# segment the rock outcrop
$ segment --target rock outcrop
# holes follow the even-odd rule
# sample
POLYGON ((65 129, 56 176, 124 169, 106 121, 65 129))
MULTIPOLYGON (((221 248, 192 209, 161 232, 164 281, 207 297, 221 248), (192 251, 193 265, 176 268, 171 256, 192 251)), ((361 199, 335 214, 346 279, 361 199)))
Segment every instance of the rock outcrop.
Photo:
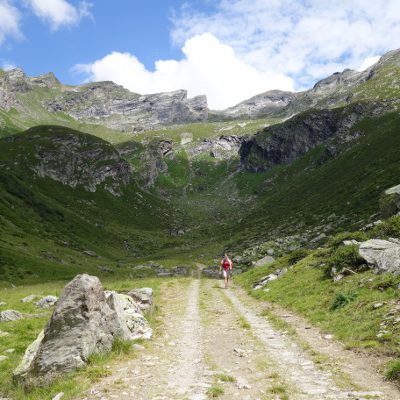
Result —
POLYGON ((167 125, 208 120, 207 100, 205 96, 198 96, 188 100, 186 90, 179 90, 174 92, 140 95, 132 92, 112 82, 96 82, 68 90, 53 100, 43 101, 43 105, 49 112, 64 112, 79 121, 101 124, 113 129, 129 132, 152 129, 162 125, 167 125))
POLYGON ((117 330, 114 335, 126 340, 134 340, 139 338, 150 339, 152 335, 152 330, 142 313, 142 307, 130 296, 113 292, 106 293, 107 302, 111 309, 115 311, 117 323, 117 330))
POLYGON ((400 240, 395 240, 391 241, 376 239, 372 239, 360 244, 359 251, 360 256, 366 260, 369 265, 373 267, 376 273, 386 273, 390 272, 394 275, 400 275, 400 240))
POLYGON ((271 90, 252 97, 234 106, 219 112, 212 112, 218 116, 222 116, 226 118, 231 118, 250 117, 252 118, 272 115, 276 114, 297 98, 297 94, 292 92, 277 90, 271 90))
POLYGON ((62 292, 51 317, 45 329, 27 349, 21 363, 14 372, 14 378, 28 387, 35 385, 45 385, 62 374, 84 366, 85 366, 91 354, 110 351, 115 339, 131 340, 139 338, 150 338, 153 332, 141 312, 141 308, 131 297, 113 292, 105 293, 98 278, 84 274, 76 276, 72 281, 67 284, 62 292))
POLYGON ((44 297, 37 302, 36 303, 36 307, 39 308, 49 308, 53 307, 56 303, 58 299, 58 297, 50 295, 44 297))
POLYGON ((142 311, 147 311, 152 308, 154 300, 153 299, 153 289, 151 288, 140 288, 138 289, 134 289, 128 292, 127 295, 133 299, 139 306, 142 311))
POLYGON ((28 130, 23 134, 8 138, 8 146, 18 147, 18 155, 16 159, 10 160, 14 168, 20 163, 31 170, 36 175, 40 177, 47 177, 72 187, 82 186, 85 190, 93 192, 97 190, 100 185, 115 196, 121 195, 123 187, 129 183, 131 171, 129 163, 125 161, 111 144, 99 138, 63 127, 51 126, 39 126, 28 130))
POLYGON ((380 199, 380 209, 381 213, 384 218, 388 218, 393 215, 400 211, 400 185, 398 185, 385 190, 380 199))
POLYGON ((0 322, 9 322, 18 320, 24 318, 23 314, 15 310, 7 310, 0 312, 0 322))
POLYGON ((389 111, 393 105, 389 103, 379 102, 366 104, 356 104, 340 109, 314 110, 297 115, 283 123, 265 128, 252 137, 244 141, 240 149, 241 163, 246 170, 255 172, 267 170, 275 165, 288 164, 303 156, 309 151, 321 144, 330 144, 331 157, 339 153, 339 148, 358 138, 363 132, 353 132, 349 129, 366 116, 376 116, 381 115, 389 111), (332 138, 336 140, 335 144, 331 143, 332 138))

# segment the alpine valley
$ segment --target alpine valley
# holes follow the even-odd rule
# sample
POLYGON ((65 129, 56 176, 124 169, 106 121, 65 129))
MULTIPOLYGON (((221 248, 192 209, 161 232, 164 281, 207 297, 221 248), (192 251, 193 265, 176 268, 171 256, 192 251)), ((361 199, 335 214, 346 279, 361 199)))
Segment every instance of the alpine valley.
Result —
MULTIPOLYGON (((242 286, 256 298, 280 305, 302 316, 322 330, 331 333, 348 347, 378 357, 381 373, 394 380, 400 377, 400 325, 398 298, 400 281, 400 264, 391 258, 388 268, 360 250, 372 239, 400 245, 400 49, 384 54, 376 64, 361 72, 346 69, 316 83, 312 89, 297 93, 275 90, 262 93, 225 110, 209 110, 206 96, 188 97, 185 90, 145 95, 134 93, 112 82, 97 82, 76 86, 63 85, 52 73, 31 78, 20 69, 0 71, 0 283, 0 311, 8 309, 13 287, 58 293, 66 281, 81 273, 97 275, 111 287, 138 280, 158 282, 165 278, 202 275, 206 277, 218 276, 218 266, 221 254, 226 251, 233 256, 236 284, 242 286)), ((45 323, 43 319, 12 322, 15 329, 28 329, 32 323, 32 335, 21 341, 17 352, 9 360, 9 368, 0 374, 1 380, 11 382, 9 369, 16 366, 27 346, 45 323)), ((23 398, 10 382, 3 396, 23 398)))

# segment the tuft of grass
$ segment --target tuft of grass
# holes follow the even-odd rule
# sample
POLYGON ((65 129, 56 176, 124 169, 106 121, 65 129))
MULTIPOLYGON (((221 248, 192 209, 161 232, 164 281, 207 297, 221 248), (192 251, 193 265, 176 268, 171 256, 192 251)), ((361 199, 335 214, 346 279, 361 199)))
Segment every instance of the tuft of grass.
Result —
POLYGON ((394 381, 400 381, 400 360, 395 360, 391 362, 390 362, 386 368, 385 373, 385 377, 387 380, 394 381))
POLYGON ((335 250, 328 261, 327 265, 332 268, 332 267, 336 268, 336 272, 349 271, 359 271, 365 268, 365 261, 359 254, 358 245, 341 246, 335 250))
POLYGON ((251 325, 248 323, 244 317, 240 316, 238 319, 239 321, 239 325, 240 323, 241 328, 248 330, 251 329, 251 325))
POLYGON ((212 385, 207 391, 207 395, 211 398, 216 398, 224 394, 224 389, 221 387, 216 385, 212 385))
POLYGON ((348 304, 356 299, 357 295, 357 293, 353 291, 350 291, 346 293, 337 293, 332 301, 331 306, 331 310, 333 311, 344 307, 348 304))
POLYGON ((213 376, 219 381, 224 382, 236 382, 236 380, 235 378, 231 376, 226 374, 219 373, 213 376))

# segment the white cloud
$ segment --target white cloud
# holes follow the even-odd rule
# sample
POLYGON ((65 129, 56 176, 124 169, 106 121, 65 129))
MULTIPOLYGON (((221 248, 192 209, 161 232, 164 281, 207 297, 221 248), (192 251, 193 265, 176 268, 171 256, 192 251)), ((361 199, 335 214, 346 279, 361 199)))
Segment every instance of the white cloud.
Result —
POLYGON ((367 57, 360 66, 360 67, 356 69, 359 71, 363 71, 377 62, 378 62, 381 56, 370 56, 372 57, 367 57))
POLYGON ((293 83, 291 79, 276 71, 266 68, 262 71, 240 59, 235 53, 232 47, 222 43, 214 36, 208 33, 203 33, 187 40, 182 49, 184 56, 183 60, 156 60, 154 71, 149 71, 135 56, 128 53, 113 52, 101 59, 89 64, 79 65, 74 68, 76 71, 87 74, 89 80, 111 80, 131 90, 142 94, 181 89, 186 89, 190 97, 206 93, 210 109, 222 109, 233 105, 245 99, 270 89, 280 88, 286 90, 293 90, 293 83))
POLYGON ((21 37, 21 34, 19 26, 20 22, 20 14, 17 8, 13 6, 11 2, 7 0, 0 0, 0 43, 4 42, 6 36, 21 37))
POLYGON ((238 57, 261 71, 271 70, 292 77, 298 90, 310 86, 317 80, 344 68, 359 68, 366 58, 400 47, 400 2, 396 0, 274 0, 219 0, 211 12, 201 12, 186 4, 182 10, 173 17, 174 28, 172 32, 173 42, 180 44, 197 33, 210 32, 224 42, 233 47, 238 57))
POLYGON ((3 61, 2 63, 2 67, 1 67, 4 71, 8 71, 16 68, 16 65, 14 63, 7 61, 3 61))
POLYGON ((26 0, 27 4, 31 7, 36 16, 49 23, 52 29, 56 30, 64 26, 69 26, 77 24, 83 17, 91 17, 90 9, 92 5, 86 1, 82 1, 77 8, 66 0, 26 0))

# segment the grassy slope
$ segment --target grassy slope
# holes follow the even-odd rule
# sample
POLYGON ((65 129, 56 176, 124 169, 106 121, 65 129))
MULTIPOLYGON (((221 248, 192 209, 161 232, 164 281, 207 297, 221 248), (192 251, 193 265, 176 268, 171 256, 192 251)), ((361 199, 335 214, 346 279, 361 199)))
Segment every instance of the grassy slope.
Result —
POLYGON ((138 257, 149 258, 167 246, 172 248, 179 247, 182 241, 169 236, 169 223, 172 213, 171 208, 153 195, 143 192, 132 183, 124 189, 124 196, 115 197, 100 188, 94 193, 88 192, 80 187, 74 189, 47 178, 37 178, 28 169, 29 159, 34 153, 30 133, 21 135, 15 143, 1 142, 0 203, 1 258, 0 271, 1 279, 15 282, 22 278, 39 279, 63 279, 71 277, 81 270, 99 273, 97 265, 107 265, 122 274, 132 273, 129 268, 138 257), (24 149, 24 163, 13 164, 17 153, 24 149), (95 258, 82 254, 83 249, 95 251, 102 258, 95 258), (124 241, 131 247, 127 250, 124 241))
MULTIPOLYGON (((268 291, 252 289, 253 283, 276 270, 290 265, 290 255, 278 259, 275 263, 254 269, 236 277, 235 281, 244 287, 256 298, 279 304, 304 316, 310 321, 320 327, 323 331, 333 333, 336 338, 344 342, 347 347, 355 349, 367 349, 377 354, 393 357, 400 357, 400 328, 394 320, 399 317, 399 311, 394 312, 393 317, 387 318, 387 313, 395 308, 398 300, 398 286, 400 282, 400 277, 394 277, 390 274, 376 275, 369 270, 347 275, 339 282, 334 282, 328 273, 329 267, 344 263, 348 268, 358 271, 354 260, 343 256, 345 249, 340 240, 353 235, 349 234, 336 240, 332 240, 322 249, 314 250, 307 256, 294 265, 287 273, 278 279, 269 283, 267 287, 268 291), (380 335, 382 321, 389 321, 385 334, 380 335), (348 302, 336 304, 347 297, 348 302), (373 307, 380 302, 381 306, 373 307)), ((400 217, 394 217, 368 234, 372 238, 400 237, 400 217)))

